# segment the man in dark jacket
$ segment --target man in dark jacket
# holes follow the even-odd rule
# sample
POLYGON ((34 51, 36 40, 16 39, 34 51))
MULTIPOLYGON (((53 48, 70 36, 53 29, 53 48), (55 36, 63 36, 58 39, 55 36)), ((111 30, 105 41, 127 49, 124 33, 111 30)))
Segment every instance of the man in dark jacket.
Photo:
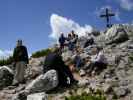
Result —
POLYGON ((64 49, 66 38, 65 38, 63 33, 61 33, 61 36, 59 38, 60 47, 61 51, 64 49))
POLYGON ((59 53, 59 49, 55 49, 53 52, 47 55, 45 60, 44 67, 44 73, 45 73, 49 70, 53 69, 57 71, 59 79, 59 86, 67 86, 72 84, 76 82, 76 81, 73 76, 68 66, 66 66, 63 60, 62 59, 62 58, 59 53))
POLYGON ((13 85, 17 85, 19 83, 23 83, 24 81, 24 77, 26 65, 26 63, 27 65, 29 61, 28 58, 27 48, 26 47, 22 45, 22 40, 18 40, 17 42, 17 46, 15 48, 13 53, 13 57, 15 65, 15 74, 14 78, 13 85))

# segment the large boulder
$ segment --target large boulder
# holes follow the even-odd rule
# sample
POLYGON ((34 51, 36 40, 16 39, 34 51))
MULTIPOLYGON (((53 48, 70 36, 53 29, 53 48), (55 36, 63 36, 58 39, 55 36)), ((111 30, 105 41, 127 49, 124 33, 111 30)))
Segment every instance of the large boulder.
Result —
POLYGON ((5 66, 1 66, 0 69, 0 89, 1 89, 12 84, 13 78, 13 72, 9 67, 5 66))
POLYGON ((37 66, 42 65, 45 59, 45 57, 41 57, 39 58, 31 58, 29 62, 30 65, 36 65, 37 66))
POLYGON ((68 59, 72 58, 73 54, 72 51, 67 50, 69 51, 62 53, 62 55, 63 61, 67 61, 68 59))
POLYGON ((43 92, 42 93, 38 93, 32 94, 27 96, 27 100, 48 100, 48 95, 43 92))
POLYGON ((126 25, 122 25, 124 26, 127 33, 130 39, 133 39, 133 23, 132 25, 128 24, 124 24, 126 25))
POLYGON ((31 58, 28 65, 27 65, 25 77, 28 79, 33 79, 42 74, 43 72, 43 65, 45 58, 46 57, 42 57, 38 58, 31 58))
POLYGON ((25 75, 26 79, 30 80, 35 78, 43 73, 43 65, 38 66, 40 65, 36 66, 38 65, 32 65, 28 64, 26 70, 26 74, 25 75))
POLYGON ((54 70, 49 70, 49 71, 44 74, 43 74, 39 76, 34 80, 26 87, 26 91, 28 91, 30 93, 40 92, 44 92, 49 91, 55 88, 56 86, 57 88, 58 82, 58 76, 56 71, 54 70))
POLYGON ((27 96, 28 94, 24 91, 20 91, 22 92, 19 92, 13 95, 11 99, 12 100, 27 100, 27 96))
POLYGON ((126 96, 129 92, 129 90, 130 89, 121 87, 119 88, 115 88, 114 91, 118 97, 122 97, 126 96))
POLYGON ((113 26, 109 29, 108 30, 105 35, 105 39, 107 42, 107 44, 118 43, 124 42, 125 41, 129 39, 128 36, 128 34, 125 27, 122 25, 115 25, 113 26))

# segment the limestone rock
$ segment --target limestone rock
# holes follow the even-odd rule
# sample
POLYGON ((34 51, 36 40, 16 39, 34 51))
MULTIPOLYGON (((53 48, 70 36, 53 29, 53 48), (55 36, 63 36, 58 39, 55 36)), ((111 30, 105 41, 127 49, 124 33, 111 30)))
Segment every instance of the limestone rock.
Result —
POLYGON ((79 72, 80 76, 85 76, 86 72, 85 71, 81 69, 79 72))
POLYGON ((72 57, 73 55, 71 51, 67 51, 67 52, 62 53, 62 57, 64 61, 66 61, 72 57))
POLYGON ((102 88, 105 93, 109 93, 112 89, 112 88, 111 84, 103 84, 103 88, 102 88))
POLYGON ((82 48, 84 48, 85 42, 87 41, 87 37, 83 36, 79 38, 79 46, 82 48))
POLYGON ((34 65, 39 66, 44 62, 45 58, 46 57, 41 57, 39 58, 31 58, 29 62, 30 65, 34 65))
POLYGON ((115 92, 118 97, 123 97, 127 95, 128 93, 128 89, 126 88, 121 88, 123 87, 115 89, 114 90, 115 92))
POLYGON ((38 76, 35 80, 32 81, 26 88, 26 90, 30 92, 31 93, 39 92, 43 92, 48 91, 54 88, 58 85, 58 76, 56 71, 55 70, 51 70, 47 72, 43 75, 38 76))
POLYGON ((45 58, 46 57, 42 57, 38 58, 31 58, 28 65, 27 64, 26 73, 25 77, 29 79, 35 78, 41 74, 43 73, 43 65, 45 58))
POLYGON ((44 93, 34 93, 36 94, 32 94, 27 96, 27 100, 48 100, 48 95, 44 93))
POLYGON ((0 89, 2 89, 4 87, 11 85, 13 80, 13 72, 9 67, 5 66, 1 66, 0 69, 0 89))
POLYGON ((27 100, 27 93, 25 91, 21 91, 21 92, 16 93, 18 94, 13 95, 12 99, 10 100, 27 100))
POLYGON ((89 84, 89 80, 85 79, 81 79, 83 80, 79 80, 78 85, 82 87, 83 86, 85 86, 89 84))
POLYGON ((116 43, 120 43, 125 41, 128 40, 128 36, 127 32, 124 27, 123 25, 115 25, 111 27, 107 32, 105 37, 106 41, 109 41, 108 44, 116 43))
POLYGON ((28 64, 27 67, 25 77, 28 79, 33 79, 37 77, 38 76, 43 73, 43 66, 35 65, 31 64, 33 65, 28 64))

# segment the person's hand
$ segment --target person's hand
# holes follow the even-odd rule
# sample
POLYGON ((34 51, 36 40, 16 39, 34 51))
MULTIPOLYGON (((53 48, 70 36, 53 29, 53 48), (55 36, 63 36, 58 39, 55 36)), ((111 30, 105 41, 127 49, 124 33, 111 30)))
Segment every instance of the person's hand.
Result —
POLYGON ((75 66, 74 65, 70 65, 70 69, 72 73, 73 72, 75 71, 75 66))

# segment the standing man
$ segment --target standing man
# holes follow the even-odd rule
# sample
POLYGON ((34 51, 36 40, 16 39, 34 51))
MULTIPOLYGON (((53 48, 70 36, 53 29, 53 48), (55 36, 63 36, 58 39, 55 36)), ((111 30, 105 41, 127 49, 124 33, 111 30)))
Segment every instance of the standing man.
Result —
POLYGON ((60 37, 59 37, 60 49, 62 52, 64 49, 66 39, 63 33, 62 32, 60 37))
POLYGON ((22 40, 18 40, 17 42, 17 46, 15 48, 13 53, 13 57, 15 65, 15 74, 14 78, 13 85, 18 85, 20 83, 24 83, 25 81, 24 76, 26 67, 26 63, 27 65, 29 63, 28 56, 27 48, 24 46, 23 47, 22 40))

